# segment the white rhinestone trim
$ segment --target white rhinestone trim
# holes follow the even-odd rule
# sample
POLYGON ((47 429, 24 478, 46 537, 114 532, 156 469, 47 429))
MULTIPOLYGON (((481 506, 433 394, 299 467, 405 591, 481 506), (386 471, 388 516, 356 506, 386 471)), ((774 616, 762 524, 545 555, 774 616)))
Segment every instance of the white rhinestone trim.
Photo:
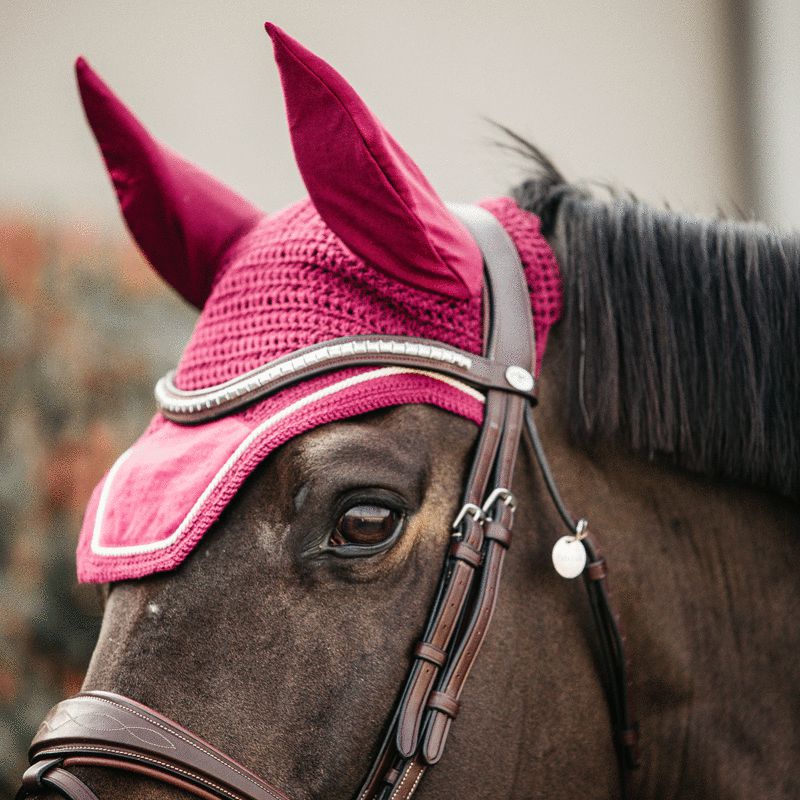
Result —
POLYGON ((155 399, 160 410, 176 415, 190 414, 217 406, 268 385, 277 379, 290 376, 310 366, 346 356, 369 353, 399 355, 406 355, 431 361, 454 365, 468 371, 472 369, 473 359, 460 352, 448 348, 414 342, 406 342, 391 340, 366 340, 324 345, 301 355, 290 358, 271 367, 264 366, 231 381, 205 389, 190 391, 178 389, 173 382, 174 371, 169 373, 158 381, 155 388, 155 399))

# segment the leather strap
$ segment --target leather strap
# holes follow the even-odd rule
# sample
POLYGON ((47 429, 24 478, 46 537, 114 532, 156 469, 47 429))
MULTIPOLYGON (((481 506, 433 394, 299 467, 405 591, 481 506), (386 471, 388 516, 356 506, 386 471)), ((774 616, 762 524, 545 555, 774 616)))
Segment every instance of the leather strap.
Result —
POLYGON ((632 660, 623 623, 613 601, 613 594, 608 582, 609 569, 606 560, 601 554, 595 534, 589 534, 583 541, 589 561, 583 577, 590 600, 600 650, 601 670, 605 678, 605 686, 614 735, 614 743, 619 759, 623 796, 627 797, 629 793, 628 774, 640 765, 639 741, 639 728, 633 703, 632 660))
POLYGON ((22 786, 16 796, 17 800, 36 794, 53 791, 70 800, 98 800, 95 794, 86 785, 70 772, 62 768, 62 758, 52 758, 33 763, 24 774, 22 780, 22 786))
MULTIPOLYGON (((614 607, 607 581, 608 569, 606 559, 601 556, 594 535, 583 532, 581 540, 587 555, 588 566, 584 573, 584 581, 588 594, 597 638, 599 667, 610 715, 614 744, 617 755, 622 797, 626 800, 631 796, 631 772, 640 766, 639 741, 639 728, 633 705, 632 663, 620 616, 614 607)), ((570 533, 576 535, 578 531, 578 524, 569 513, 559 493, 540 440, 530 407, 525 416, 527 438, 535 456, 553 504, 570 533)))
POLYGON ((447 653, 443 650, 427 642, 419 642, 416 647, 414 653, 415 657, 423 659, 439 667, 443 665, 447 658, 447 653))
MULTIPOLYGON (((459 644, 437 686, 437 693, 445 696, 458 705, 466 681, 487 633, 495 608, 507 546, 495 538, 485 538, 484 564, 471 615, 459 644)), ((513 396, 508 402, 505 426, 506 434, 498 459, 496 482, 498 486, 510 485, 514 464, 522 429, 523 401, 513 396)), ((441 759, 454 715, 448 713, 446 709, 429 703, 428 718, 425 725, 426 733, 422 749, 423 759, 429 764, 435 764, 441 759)), ((493 521, 493 526, 509 530, 513 522, 513 507, 501 502, 496 508, 497 517, 493 521)))
MULTIPOLYGON (((524 410, 531 397, 492 387, 487 394, 484 421, 464 495, 464 509, 472 509, 462 516, 443 571, 443 578, 423 639, 449 654, 447 664, 439 665, 417 656, 413 664, 396 713, 376 762, 358 798, 392 798, 401 781, 391 782, 394 775, 405 775, 405 765, 422 758, 426 764, 436 763, 442 755, 452 720, 458 712, 462 689, 488 629, 495 606, 505 552, 511 535, 499 531, 511 528, 514 507, 503 501, 484 510, 482 505, 497 491, 508 492, 521 437, 524 410), (487 524, 499 526, 490 540, 483 535, 487 524), (473 552, 482 552, 480 562, 472 556, 473 552)), ((522 366, 525 372, 533 374, 535 346, 528 290, 516 249, 504 229, 487 211, 466 207, 450 207, 468 227, 484 253, 486 269, 488 338, 485 348, 486 359, 522 366)), ((397 798, 410 796, 407 782, 397 798)))

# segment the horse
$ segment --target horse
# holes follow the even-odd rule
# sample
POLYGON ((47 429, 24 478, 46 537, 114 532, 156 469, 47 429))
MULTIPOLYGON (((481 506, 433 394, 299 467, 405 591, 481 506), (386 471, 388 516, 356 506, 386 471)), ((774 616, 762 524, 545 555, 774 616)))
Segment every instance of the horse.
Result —
MULTIPOLYGON (((798 451, 800 240, 755 223, 693 217, 651 207, 630 196, 597 197, 590 187, 570 183, 537 148, 510 131, 509 146, 527 157, 531 173, 507 201, 546 242, 557 260, 559 300, 546 321, 535 307, 536 424, 513 465, 514 530, 492 623, 462 694, 445 752, 405 789, 392 774, 381 797, 460 798, 790 798, 800 794, 800 698, 795 687, 800 589, 795 568, 800 456, 798 451), (554 571, 550 551, 567 523, 568 543, 582 542, 587 523, 598 549, 589 552, 626 631, 629 688, 640 738, 636 769, 618 771, 620 744, 610 733, 604 648, 583 589, 554 571)), ((186 727, 293 798, 357 797, 393 721, 408 671, 439 656, 418 646, 454 545, 453 526, 483 438, 476 396, 467 410, 393 384, 393 395, 365 408, 349 398, 335 404, 327 382, 317 390, 323 414, 274 441, 267 457, 258 456, 177 559, 156 562, 151 541, 134 541, 112 558, 113 540, 78 554, 83 579, 105 583, 105 613, 83 690, 129 697, 186 727)), ((471 252, 447 222, 420 175, 337 73, 273 25, 269 27, 283 83, 296 157, 314 204, 291 213, 326 223, 310 246, 316 274, 334 272, 328 251, 338 236, 347 246, 352 282, 364 295, 402 286, 365 333, 398 333, 381 327, 407 297, 414 310, 438 292, 443 308, 473 333, 462 350, 478 353, 482 334, 471 252), (396 206, 382 216, 375 175, 418 195, 412 212, 435 219, 425 230, 462 267, 435 275, 425 241, 415 253, 413 282, 397 253, 409 245, 396 206), (344 150, 365 143, 374 158, 356 158, 344 150), (343 200, 341 172, 359 176, 343 200), (380 277, 364 271, 371 262, 383 265, 380 277)), ((134 236, 159 273, 207 316, 226 298, 227 281, 242 260, 265 271, 266 246, 244 252, 236 242, 253 234, 259 211, 158 146, 81 61, 79 75, 84 103, 134 236)), ((194 417, 173 436, 203 445, 172 472, 123 472, 130 494, 97 491, 86 541, 97 533, 100 510, 144 527, 157 526, 166 506, 182 502, 180 478, 215 460, 219 427, 203 439, 208 422, 194 417)), ((226 339, 214 339, 202 319, 181 363, 222 370, 248 352, 250 315, 287 297, 281 292, 238 296, 249 312, 226 339)), ((69 769, 99 797, 183 797, 173 783, 77 761, 69 769)), ((130 730, 150 747, 170 724, 132 705, 143 721, 130 730)), ((179 372, 161 389, 176 402, 206 387, 179 372)), ((171 442, 168 422, 156 419, 145 437, 171 442)), ((269 257, 295 257, 295 239, 276 244, 269 257)), ((446 341, 444 328, 416 327, 412 334, 446 341)), ((296 293, 306 281, 270 266, 296 293)), ((302 343, 288 332, 280 344, 291 356, 302 343)), ((45 794, 57 787, 30 779, 27 790, 45 794)), ((121 725, 122 705, 101 724, 121 725)), ((322 317, 329 311, 325 297, 314 297, 322 317)), ((360 306, 347 325, 361 324, 360 306)))

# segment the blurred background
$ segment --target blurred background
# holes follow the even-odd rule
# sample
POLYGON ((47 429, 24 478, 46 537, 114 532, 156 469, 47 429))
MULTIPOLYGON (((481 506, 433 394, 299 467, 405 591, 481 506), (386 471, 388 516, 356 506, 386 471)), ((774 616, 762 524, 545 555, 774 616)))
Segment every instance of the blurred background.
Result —
POLYGON ((0 2, 0 738, 0 796, 10 796, 23 767, 25 747, 45 712, 58 699, 78 689, 100 622, 97 590, 75 585, 73 552, 84 506, 95 483, 153 414, 152 386, 177 360, 195 314, 159 284, 127 238, 113 194, 81 112, 72 74, 73 58, 82 53, 156 135, 267 210, 282 207, 304 194, 290 149, 279 84, 263 22, 269 18, 333 64, 348 78, 448 200, 471 200, 502 192, 525 175, 525 166, 493 146, 488 117, 509 126, 542 147, 568 176, 610 182, 657 204, 699 213, 730 212, 794 228, 800 213, 800 6, 795 0, 659 0, 456 2, 452 0, 375 0, 359 2, 153 2, 0 2))

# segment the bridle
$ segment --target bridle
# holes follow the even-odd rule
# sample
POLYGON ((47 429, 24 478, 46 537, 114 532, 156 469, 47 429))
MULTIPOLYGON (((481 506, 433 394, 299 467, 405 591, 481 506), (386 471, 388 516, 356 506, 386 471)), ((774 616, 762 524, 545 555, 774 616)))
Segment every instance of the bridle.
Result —
MULTIPOLYGON (((482 357, 431 341, 389 336, 359 336, 325 342, 293 353, 220 386, 193 392, 180 391, 168 376, 157 385, 156 396, 164 417, 189 425, 218 417, 319 373, 357 366, 400 366, 456 378, 486 391, 484 419, 434 600, 385 735, 356 800, 406 800, 412 796, 427 769, 441 760, 451 726, 458 714, 463 688, 487 633, 495 606, 507 550, 511 543, 515 501, 510 487, 517 454, 525 435, 540 466, 547 489, 571 537, 582 543, 588 561, 583 573, 597 634, 599 667, 608 703, 624 798, 630 793, 629 772, 638 765, 638 726, 631 711, 630 673, 620 621, 611 604, 606 563, 583 519, 576 522, 564 507, 543 452, 533 418, 535 349, 529 293, 518 254, 508 234, 489 212, 473 206, 450 206, 482 248, 485 266, 484 304, 486 308, 482 357)), ((54 790, 70 800, 98 800, 93 792, 68 769, 74 766, 110 767, 164 781, 202 798, 229 800, 289 800, 285 794, 174 722, 129 698, 107 692, 85 692, 59 703, 48 714, 30 747, 30 763, 16 800, 54 790)))

